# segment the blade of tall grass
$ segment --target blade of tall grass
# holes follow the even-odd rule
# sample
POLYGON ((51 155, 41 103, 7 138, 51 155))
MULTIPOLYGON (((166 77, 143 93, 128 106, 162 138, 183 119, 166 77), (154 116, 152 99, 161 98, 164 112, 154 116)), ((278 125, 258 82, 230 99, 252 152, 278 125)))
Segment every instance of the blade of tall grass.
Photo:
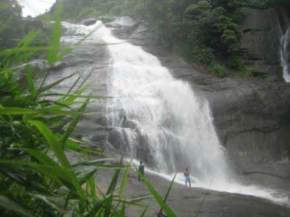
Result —
POLYGON ((124 173, 122 177, 119 191, 119 195, 120 199, 124 199, 125 197, 125 192, 128 182, 128 178, 130 169, 130 165, 126 166, 124 173))
POLYGON ((69 75, 57 80, 52 83, 45 86, 39 88, 38 90, 38 94, 40 94, 49 90, 61 83, 66 80, 72 77, 78 73, 73 73, 69 75))
POLYGON ((25 108, 11 107, 4 107, 0 105, 0 115, 32 115, 39 114, 38 111, 30 109, 25 108))
POLYGON ((151 194, 155 200, 159 205, 162 210, 164 210, 164 211, 168 217, 177 217, 173 210, 165 203, 163 198, 162 197, 156 190, 154 187, 146 177, 144 177, 144 183, 148 190, 151 194))
POLYGON ((30 32, 19 42, 17 47, 20 48, 29 48, 30 46, 33 42, 39 33, 38 31, 32 31, 30 32))
POLYGON ((22 148, 24 149, 20 149, 20 150, 24 150, 23 151, 28 153, 31 156, 36 159, 41 163, 46 165, 57 166, 58 166, 56 162, 52 160, 49 156, 44 153, 43 152, 36 149, 22 148))
POLYGON ((23 115, 47 115, 52 114, 66 116, 70 116, 79 114, 79 112, 75 111, 62 111, 58 109, 50 107, 49 109, 49 107, 42 109, 32 109, 16 107, 4 107, 0 105, 0 115, 8 115, 12 116, 23 115))
MULTIPOLYGON (((106 216, 106 217, 108 216, 109 217, 111 214, 113 210, 113 195, 111 194, 107 194, 110 195, 108 198, 109 199, 104 202, 104 206, 102 207, 104 207, 104 211, 103 214, 104 212, 104 217, 106 216)), ((114 180, 115 175, 113 178, 114 180)))
POLYGON ((41 46, 37 47, 20 47, 5 49, 0 51, 0 57, 4 58, 0 61, 6 62, 5 61, 9 60, 10 63, 14 63, 13 59, 11 59, 15 56, 21 55, 25 53, 32 53, 39 52, 43 52, 48 50, 48 47, 43 47, 45 46, 40 47, 41 46))
POLYGON ((33 99, 35 98, 36 94, 36 89, 34 83, 33 77, 30 67, 26 67, 26 68, 25 72, 26 71, 25 75, 28 86, 28 88, 31 94, 33 99))
MULTIPOLYGON (((103 207, 105 207, 108 203, 109 201, 109 204, 112 199, 112 195, 107 195, 109 196, 106 196, 103 200, 99 201, 96 202, 94 206, 91 210, 85 217, 90 217, 101 216, 103 215, 97 215, 103 207)), ((105 215, 102 216, 105 217, 105 215)), ((108 214, 107 216, 109 216, 108 214)))
POLYGON ((0 6, 0 10, 6 9, 10 7, 9 4, 5 3, 2 3, 1 1, 0 6))
POLYGON ((81 116, 85 110, 88 104, 90 99, 88 98, 80 107, 78 110, 79 114, 80 115, 76 115, 74 119, 72 120, 64 134, 62 140, 61 139, 61 144, 65 144, 68 138, 75 129, 80 120, 81 116))
POLYGON ((60 40, 62 32, 61 18, 62 10, 62 2, 58 1, 57 1, 55 13, 55 20, 52 34, 49 46, 48 55, 48 62, 51 66, 52 65, 60 59, 60 40))
POLYGON ((96 168, 94 169, 93 169, 80 177, 79 176, 80 183, 81 185, 85 183, 91 178, 94 176, 97 170, 96 168))
POLYGON ((67 168, 70 168, 70 165, 68 160, 64 152, 63 145, 60 144, 57 138, 49 128, 43 122, 34 120, 36 121, 29 121, 30 124, 38 129, 39 132, 44 136, 48 143, 51 149, 54 153, 57 158, 62 165, 67 168))
POLYGON ((119 177, 120 175, 121 169, 116 169, 116 170, 109 186, 107 190, 106 195, 113 194, 113 193, 117 186, 119 177))
MULTIPOLYGON (((115 161, 115 159, 113 158, 102 158, 104 159, 100 159, 89 161, 77 162, 79 163, 72 164, 72 167, 83 166, 95 166, 99 164, 103 164, 107 162, 111 162, 110 163, 115 161)), ((113 168, 116 168, 116 167, 117 166, 113 166, 113 168)), ((121 168, 122 167, 117 167, 117 168, 121 168)))
POLYGON ((56 96, 54 97, 58 96, 69 97, 67 96, 82 98, 90 98, 99 99, 103 99, 114 98, 112 97, 103 96, 97 95, 86 95, 70 94, 68 95, 64 93, 54 92, 49 92, 51 93, 42 94, 42 96, 47 97, 56 96))
POLYGON ((73 90, 77 85, 78 84, 79 84, 81 78, 79 75, 78 77, 71 86, 67 92, 66 95, 70 95, 73 90))
POLYGON ((95 180, 93 176, 92 176, 88 179, 87 183, 90 188, 90 194, 94 201, 96 202, 97 200, 96 184, 95 180))
POLYGON ((58 183, 61 183, 67 187, 68 189, 73 190, 81 197, 85 197, 84 196, 82 189, 81 189, 79 181, 76 176, 70 169, 61 167, 57 165, 57 166, 46 165, 37 163, 34 163, 29 161, 17 160, 19 161, 11 160, 0 160, 0 171, 16 171, 16 172, 20 170, 22 171, 24 170, 29 171, 33 171, 42 174, 44 177, 56 179, 58 180, 58 183))
POLYGON ((45 195, 37 194, 30 194, 34 199, 39 200, 43 202, 51 208, 51 209, 56 210, 61 213, 62 211, 63 213, 63 208, 58 204, 56 204, 57 199, 60 200, 61 200, 61 198, 57 198, 45 195))
POLYGON ((140 207, 144 207, 144 204, 141 204, 145 201, 143 200, 147 200, 153 198, 149 195, 144 195, 146 196, 140 196, 135 198, 127 199, 121 199, 115 198, 115 202, 123 203, 133 206, 140 207))
POLYGON ((1 206, 5 209, 12 211, 15 213, 28 217, 35 217, 30 211, 26 209, 21 205, 12 200, 7 197, 3 195, 0 195, 0 206, 1 206))
MULTIPOLYGON (((174 182, 176 178, 176 175, 178 174, 175 174, 172 180, 166 193, 164 199, 163 200, 165 204, 167 200, 171 191, 174 184, 174 182)), ((159 212, 162 213, 163 209, 162 207, 159 212)))
POLYGON ((146 214, 148 210, 149 206, 146 206, 142 213, 141 213, 140 217, 145 217, 146 214))

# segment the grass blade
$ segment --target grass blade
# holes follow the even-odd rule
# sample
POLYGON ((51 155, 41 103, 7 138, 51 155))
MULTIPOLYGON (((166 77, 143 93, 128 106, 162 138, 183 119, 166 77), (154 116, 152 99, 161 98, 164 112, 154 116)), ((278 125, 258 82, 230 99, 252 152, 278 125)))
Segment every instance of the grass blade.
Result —
POLYGON ((113 177, 108 189, 106 193, 106 195, 113 194, 114 191, 117 185, 121 169, 116 169, 116 170, 113 177))
POLYGON ((144 183, 148 190, 154 198, 155 200, 159 205, 162 210, 164 210, 164 211, 168 217, 177 217, 173 210, 168 206, 162 197, 156 190, 154 187, 145 176, 144 178, 144 183))
POLYGON ((128 165, 125 170, 123 175, 122 178, 119 191, 119 195, 120 199, 124 199, 125 195, 124 195, 128 182, 128 178, 129 174, 130 166, 128 165))
POLYGON ((28 86, 28 88, 32 96, 33 99, 36 95, 36 89, 34 83, 32 72, 31 73, 30 67, 27 67, 27 69, 25 75, 28 86))
POLYGON ((66 156, 65 155, 64 151, 58 140, 51 130, 42 122, 40 121, 29 121, 30 124, 38 129, 39 132, 44 136, 48 143, 51 149, 52 150, 59 161, 63 166, 69 168, 70 166, 69 162, 66 156))
POLYGON ((20 205, 15 202, 7 197, 3 195, 0 195, 0 207, 1 205, 4 209, 9 210, 22 215, 25 216, 29 217, 33 217, 34 215, 31 214, 30 211, 27 210, 20 205))
MULTIPOLYGON (((175 179, 177 174, 176 173, 172 180, 167 191, 163 201, 164 201, 165 204, 167 200, 171 191, 174 184, 175 179)), ((161 207, 160 212, 161 214, 163 210, 163 209, 161 207)))
POLYGON ((48 62, 51 66, 52 65, 60 59, 60 52, 59 54, 60 48, 60 40, 62 32, 61 18, 62 10, 62 2, 61 4, 59 0, 56 5, 55 20, 53 31, 51 38, 50 45, 49 43, 48 58, 48 62))
POLYGON ((88 98, 81 106, 78 110, 78 112, 79 114, 75 116, 75 117, 71 122, 63 136, 61 143, 64 144, 66 143, 66 141, 71 134, 75 129, 75 128, 79 122, 79 121, 81 117, 81 115, 85 110, 88 104, 90 99, 88 98))

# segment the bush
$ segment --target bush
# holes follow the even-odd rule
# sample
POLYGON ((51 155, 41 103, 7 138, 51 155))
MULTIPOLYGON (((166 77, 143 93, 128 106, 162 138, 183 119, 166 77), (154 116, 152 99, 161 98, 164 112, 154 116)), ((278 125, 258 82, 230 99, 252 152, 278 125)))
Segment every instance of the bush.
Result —
POLYGON ((209 67, 214 71, 217 76, 222 78, 225 77, 225 67, 223 65, 219 64, 214 64, 209 67))
POLYGON ((228 61, 227 66, 232 69, 238 70, 242 70, 244 67, 244 66, 240 57, 241 56, 234 55, 230 57, 228 61))
MULTIPOLYGON (((61 216, 82 217, 125 217, 127 207, 133 204, 142 207, 142 198, 125 198, 125 188, 127 184, 130 166, 124 166, 120 163, 110 163, 99 149, 86 147, 81 140, 73 137, 72 135, 90 100, 90 96, 85 95, 79 78, 73 74, 50 83, 47 80, 49 69, 43 69, 43 77, 36 82, 34 74, 29 66, 25 67, 23 74, 19 76, 14 65, 18 63, 26 63, 37 53, 47 52, 47 62, 52 66, 64 55, 60 44, 61 30, 60 9, 58 8, 50 43, 44 47, 38 47, 32 46, 33 42, 37 37, 37 33, 33 32, 29 34, 14 48, 6 50, 1 50, 0 55, 5 61, 0 61, 0 174, 0 210, 1 216, 10 217, 57 217, 61 216), (103 168, 110 169, 114 173, 106 189, 100 189, 96 182, 96 174, 103 168), (55 87, 68 79, 73 80, 72 85, 65 93, 55 93, 55 87), (68 153, 73 154, 75 162, 71 162, 68 153), (95 157, 91 162, 88 157, 95 157)), ((176 217, 173 211, 149 181, 145 177, 144 184, 153 197, 167 216, 176 217)), ((142 215, 146 214, 147 206, 142 215)), ((168 193, 172 186, 172 181, 168 193)))
POLYGON ((246 67, 243 67, 243 68, 239 70, 240 75, 244 77, 249 77, 253 76, 253 71, 252 71, 246 67))
POLYGON ((194 47, 192 52, 193 60, 194 62, 206 65, 210 65, 214 60, 215 58, 211 49, 210 48, 206 48, 194 47))

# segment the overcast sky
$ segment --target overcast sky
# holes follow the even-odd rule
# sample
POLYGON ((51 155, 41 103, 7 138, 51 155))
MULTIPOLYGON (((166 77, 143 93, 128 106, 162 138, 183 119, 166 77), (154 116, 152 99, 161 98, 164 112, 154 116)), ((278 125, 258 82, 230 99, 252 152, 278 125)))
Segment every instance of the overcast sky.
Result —
POLYGON ((17 0, 22 7, 23 8, 22 11, 24 17, 29 16, 35 17, 36 16, 44 13, 48 10, 49 10, 52 5, 53 5, 56 0, 17 0))

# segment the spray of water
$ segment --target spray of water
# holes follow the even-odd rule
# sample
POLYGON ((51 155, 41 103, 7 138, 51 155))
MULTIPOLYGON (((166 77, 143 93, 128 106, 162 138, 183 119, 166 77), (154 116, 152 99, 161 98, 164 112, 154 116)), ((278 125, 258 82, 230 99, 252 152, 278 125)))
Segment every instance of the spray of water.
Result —
MULTIPOLYGON (((112 98, 107 105, 109 123, 119 136, 117 140, 124 143, 122 147, 128 158, 135 159, 144 159, 150 166, 150 172, 168 179, 172 179, 172 174, 189 167, 194 181, 194 186, 233 193, 245 194, 268 199, 280 203, 288 203, 288 198, 282 196, 271 190, 255 186, 245 186, 240 184, 228 163, 226 153, 220 143, 214 127, 210 108, 206 99, 196 94, 188 83, 174 78, 168 69, 162 66, 159 60, 139 47, 114 37, 109 29, 104 26, 100 21, 94 25, 86 26, 64 23, 65 27, 76 34, 65 39, 65 41, 76 42, 79 38, 89 34, 86 41, 92 43, 106 43, 111 55, 111 68, 108 78, 108 92, 112 98)), ((184 184, 183 177, 180 173, 177 178, 177 182, 184 184)))
POLYGON ((288 84, 290 81, 289 62, 289 54, 288 50, 289 46, 290 32, 290 26, 285 33, 283 36, 282 34, 281 41, 280 55, 282 70, 283 68, 283 77, 284 79, 288 84))

